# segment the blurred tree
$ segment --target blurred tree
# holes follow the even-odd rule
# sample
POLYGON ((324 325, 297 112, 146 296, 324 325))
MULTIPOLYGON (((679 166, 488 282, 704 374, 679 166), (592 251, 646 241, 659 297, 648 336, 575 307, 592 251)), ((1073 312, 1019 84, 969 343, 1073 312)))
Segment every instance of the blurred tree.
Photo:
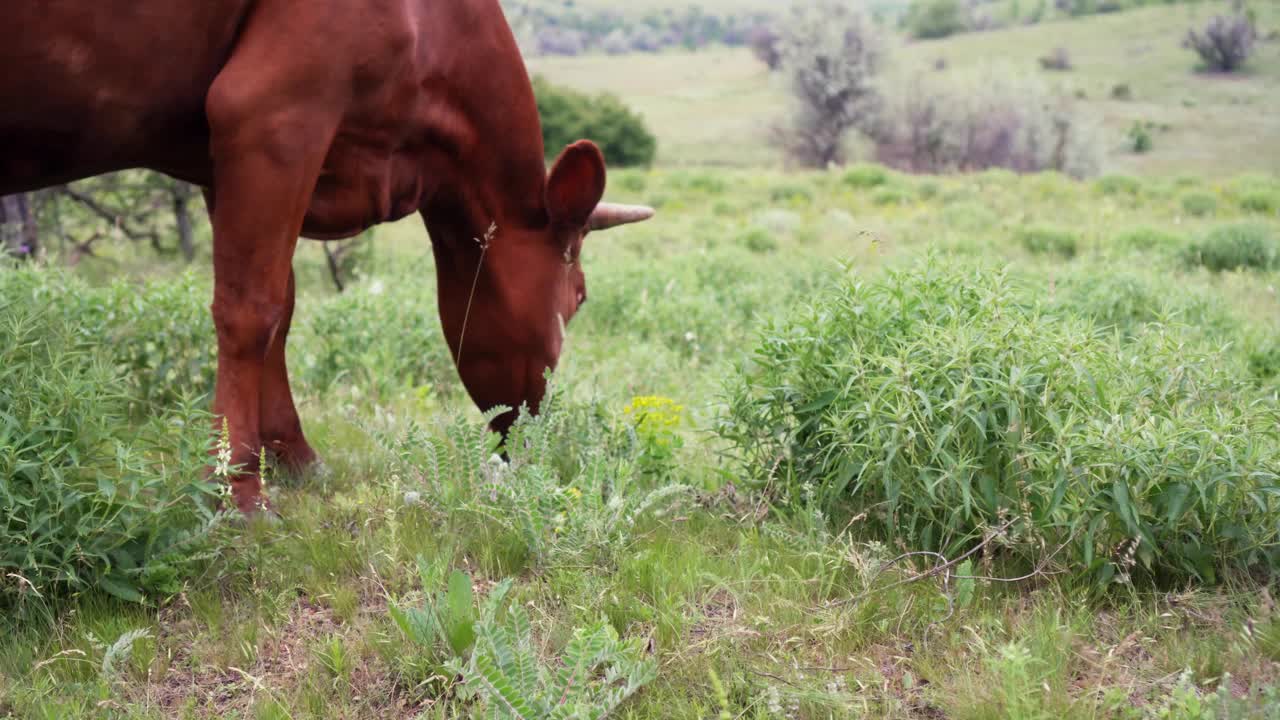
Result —
POLYGON ((767 65, 771 71, 778 70, 781 65, 780 36, 770 25, 762 24, 752 29, 748 35, 748 43, 755 57, 767 65))
POLYGON ((126 171, 97 177, 52 188, 45 211, 54 216, 52 221, 64 243, 68 244, 68 262, 74 263, 94 253, 94 245, 104 239, 119 237, 134 242, 145 242, 161 255, 180 254, 187 263, 195 258, 195 223, 204 221, 205 213, 192 208, 202 204, 195 186, 158 173, 147 171, 126 171))
POLYGON ((1201 31, 1189 29, 1182 46, 1195 51, 1200 57, 1206 70, 1219 72, 1232 72, 1243 66, 1253 50, 1257 35, 1253 14, 1246 11, 1241 3, 1237 3, 1232 15, 1220 15, 1213 17, 1201 31))
POLYGON ((791 118, 774 128, 772 142, 784 150, 790 161, 803 167, 820 168, 845 162, 844 150, 847 136, 854 129, 868 131, 873 127, 883 100, 873 84, 884 60, 884 51, 875 26, 847 3, 839 0, 819 0, 814 3, 795 7, 781 34, 780 49, 783 70, 787 77, 793 104, 791 118))
POLYGON ((21 193, 0 198, 0 248, 7 255, 21 259, 33 259, 38 255, 40 248, 40 236, 35 214, 33 194, 21 193))

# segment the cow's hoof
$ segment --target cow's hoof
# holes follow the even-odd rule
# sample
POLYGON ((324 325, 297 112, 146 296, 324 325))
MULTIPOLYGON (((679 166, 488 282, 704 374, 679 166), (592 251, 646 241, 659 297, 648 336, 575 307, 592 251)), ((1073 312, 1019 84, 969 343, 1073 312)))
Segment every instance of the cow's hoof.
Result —
POLYGON ((290 442, 272 441, 267 446, 278 470, 282 473, 292 478, 301 480, 312 476, 320 462, 318 455, 303 439, 290 442))
POLYGON ((278 526, 282 524, 284 520, 283 516, 268 503, 264 503, 248 510, 240 509, 233 511, 229 509, 224 510, 228 521, 233 527, 246 528, 257 525, 278 526))

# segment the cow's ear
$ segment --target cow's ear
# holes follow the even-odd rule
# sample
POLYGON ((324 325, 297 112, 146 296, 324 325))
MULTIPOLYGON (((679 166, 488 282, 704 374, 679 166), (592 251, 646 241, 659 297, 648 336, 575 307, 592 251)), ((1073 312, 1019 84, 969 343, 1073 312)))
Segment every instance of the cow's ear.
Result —
POLYGON ((606 178, 604 157, 598 147, 590 141, 582 140, 568 146, 559 156, 551 168, 546 188, 546 204, 552 223, 575 227, 585 227, 604 193, 606 178))

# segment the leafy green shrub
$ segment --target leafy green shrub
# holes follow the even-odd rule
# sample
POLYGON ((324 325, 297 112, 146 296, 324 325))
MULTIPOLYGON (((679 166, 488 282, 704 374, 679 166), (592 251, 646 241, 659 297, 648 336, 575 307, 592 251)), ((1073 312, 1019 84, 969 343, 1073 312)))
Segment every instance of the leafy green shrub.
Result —
POLYGON ((438 386, 452 382, 454 371, 448 348, 444 342, 431 286, 423 287, 421 283, 376 280, 352 286, 341 295, 312 306, 306 314, 305 341, 295 344, 301 363, 301 379, 322 390, 342 381, 381 395, 424 386, 438 386))
POLYGON ((771 188, 770 193, 770 198, 773 203, 784 203, 792 205, 809 205, 813 200, 813 195, 812 191, 805 187, 796 185, 782 185, 771 188))
POLYGON ((643 192, 647 186, 647 178, 639 172, 633 171, 629 171, 616 174, 610 178, 615 185, 628 192, 635 193, 643 192))
POLYGON ((913 0, 909 8, 905 19, 906 27, 912 36, 919 39, 933 39, 946 37, 965 30, 964 9, 958 0, 913 0))
POLYGON ((1130 148, 1135 154, 1144 154, 1152 150, 1154 144, 1151 132, 1151 123, 1136 122, 1130 128, 1127 134, 1129 142, 1130 148))
POLYGON ((753 227, 744 233, 739 240, 746 248, 755 253, 769 253, 778 250, 778 244, 771 233, 763 228, 753 227))
POLYGON ((1273 339, 1268 343, 1262 344, 1254 348, 1249 352, 1247 361, 1250 372, 1260 380, 1272 380, 1280 377, 1280 340, 1273 339))
POLYGON ((656 139, 646 126, 641 117, 630 110, 615 95, 605 94, 591 96, 553 84, 541 77, 534 77, 533 84, 542 126, 544 144, 548 153, 554 154, 567 145, 580 139, 589 138, 599 145, 608 163, 613 166, 646 166, 651 164, 656 154, 656 139))
POLYGON ((1217 200, 1215 196, 1205 193, 1191 193, 1183 197, 1182 202, 1184 211, 1190 215, 1196 217, 1204 217, 1212 215, 1217 211, 1217 200))
POLYGON ((947 227, 968 231, 980 231, 994 227, 999 223, 999 219, 995 213, 984 205, 976 202, 968 201, 953 202, 943 208, 942 217, 947 227))
POLYGON ((186 404, 139 426, 131 416, 130 382, 98 335, 87 333, 67 309, 34 302, 46 281, 56 286, 62 277, 38 271, 0 271, 0 446, 0 602, 32 594, 43 596, 97 589, 127 600, 142 601, 144 593, 171 594, 179 591, 181 577, 192 571, 214 517, 209 507, 216 487, 203 481, 213 421, 186 404))
MULTIPOLYGON (((595 269, 590 278, 591 300, 575 319, 572 332, 617 338, 620 343, 652 344, 687 358, 702 353, 736 353, 738 339, 749 333, 760 315, 770 315, 794 298, 802 296, 829 275, 828 266, 792 258, 785 263, 762 266, 752 252, 735 244, 708 255, 690 255, 687 262, 677 262, 662 274, 637 263, 617 264, 595 269)), ((769 235, 743 239, 767 248, 770 241, 784 234, 787 223, 772 222, 762 214, 754 223, 769 235)))
POLYGON ((1169 293, 1167 280, 1149 273, 1102 271, 1096 268, 1085 268, 1061 277, 1056 295, 1046 308, 1048 312, 1065 317, 1087 318, 1093 322, 1097 330, 1108 334, 1117 332, 1126 338, 1133 338, 1147 330, 1147 325, 1153 323, 1187 325, 1215 338, 1225 338, 1236 329, 1234 323, 1218 303, 1191 290, 1178 293, 1169 293))
POLYGON ((1115 246, 1132 250, 1146 251, 1161 248, 1179 247, 1184 243, 1181 236, 1177 234, 1151 227, 1137 227, 1122 232, 1113 239, 1115 246))
POLYGON ((1101 193, 1108 196, 1123 195, 1136 196, 1141 192, 1142 184, 1140 180, 1130 176, 1113 174, 1101 177, 1095 183, 1096 189, 1101 193))
POLYGON ((1053 254, 1068 258, 1074 257, 1078 250, 1078 237, 1070 231, 1059 228, 1044 226, 1031 226, 1019 230, 1016 234, 1018 241, 1029 251, 1035 254, 1053 254))
POLYGON ((1240 199, 1240 207, 1247 212, 1262 214, 1274 215, 1280 207, 1280 198, 1275 194, 1260 190, 1244 194, 1240 199))
POLYGON ((1189 263, 1203 266, 1215 272, 1244 269, 1269 270, 1280 266, 1280 241, 1269 226, 1259 223, 1237 223, 1215 227, 1200 241, 1191 245, 1184 254, 1189 263))
POLYGON ((999 273, 942 267, 935 261, 872 283, 848 279, 779 326, 767 326, 751 360, 727 385, 728 404, 718 432, 739 451, 744 476, 774 493, 781 507, 816 505, 838 528, 857 516, 870 533, 913 549, 956 553, 972 547, 990 528, 1003 528, 999 553, 1031 563, 1048 561, 1051 552, 1059 570, 1106 584, 1135 570, 1176 585, 1191 577, 1213 582, 1225 569, 1279 565, 1280 499, 1269 491, 1280 478, 1280 408, 1254 398, 1253 390, 1219 353, 1200 349, 1177 327, 1155 325, 1127 341, 1097 333, 1088 321, 1043 313, 999 273))
POLYGON ((853 166, 844 174, 842 181, 845 185, 855 188, 871 188, 883 185, 889 181, 889 173, 887 169, 879 165, 869 164, 858 164, 853 166))
POLYGON ((693 176, 689 179, 686 185, 687 189, 696 191, 711 195, 719 195, 724 193, 728 190, 728 185, 724 179, 717 175, 706 173, 702 173, 693 176))
POLYGON ((882 207, 892 205, 901 206, 910 204, 912 200, 911 194, 908 190, 898 187, 879 187, 872 195, 871 200, 874 205, 882 207))
POLYGON ((75 327, 82 338, 96 341, 121 373, 122 386, 143 411, 161 409, 189 397, 212 394, 216 372, 216 339, 208 306, 211 290, 192 273, 185 273, 176 279, 142 284, 120 280, 105 288, 92 288, 73 276, 58 271, 38 274, 11 274, 2 281, 7 294, 0 297, 24 297, 23 302, 50 308, 75 327))
POLYGON ((106 294, 93 293, 85 296, 85 301, 96 304, 91 313, 105 312, 107 328, 104 339, 139 398, 153 408, 166 407, 186 396, 212 396, 216 377, 217 339, 208 307, 211 293, 207 285, 189 272, 172 281, 154 282, 141 286, 117 281, 106 294))

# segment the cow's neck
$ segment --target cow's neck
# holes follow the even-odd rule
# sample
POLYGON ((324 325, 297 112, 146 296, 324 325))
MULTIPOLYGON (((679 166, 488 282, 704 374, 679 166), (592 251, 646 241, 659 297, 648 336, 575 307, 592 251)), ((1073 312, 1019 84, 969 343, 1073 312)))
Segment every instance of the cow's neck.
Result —
POLYGON ((438 254, 460 255, 461 264, 473 267, 479 239, 493 223, 500 239, 505 229, 523 228, 539 222, 544 213, 545 157, 536 103, 520 52, 495 0, 464 0, 457 2, 426 2, 425 7, 432 34, 438 33, 441 40, 425 44, 422 115, 439 164, 427 163, 448 169, 426 181, 434 186, 423 212, 438 254))

